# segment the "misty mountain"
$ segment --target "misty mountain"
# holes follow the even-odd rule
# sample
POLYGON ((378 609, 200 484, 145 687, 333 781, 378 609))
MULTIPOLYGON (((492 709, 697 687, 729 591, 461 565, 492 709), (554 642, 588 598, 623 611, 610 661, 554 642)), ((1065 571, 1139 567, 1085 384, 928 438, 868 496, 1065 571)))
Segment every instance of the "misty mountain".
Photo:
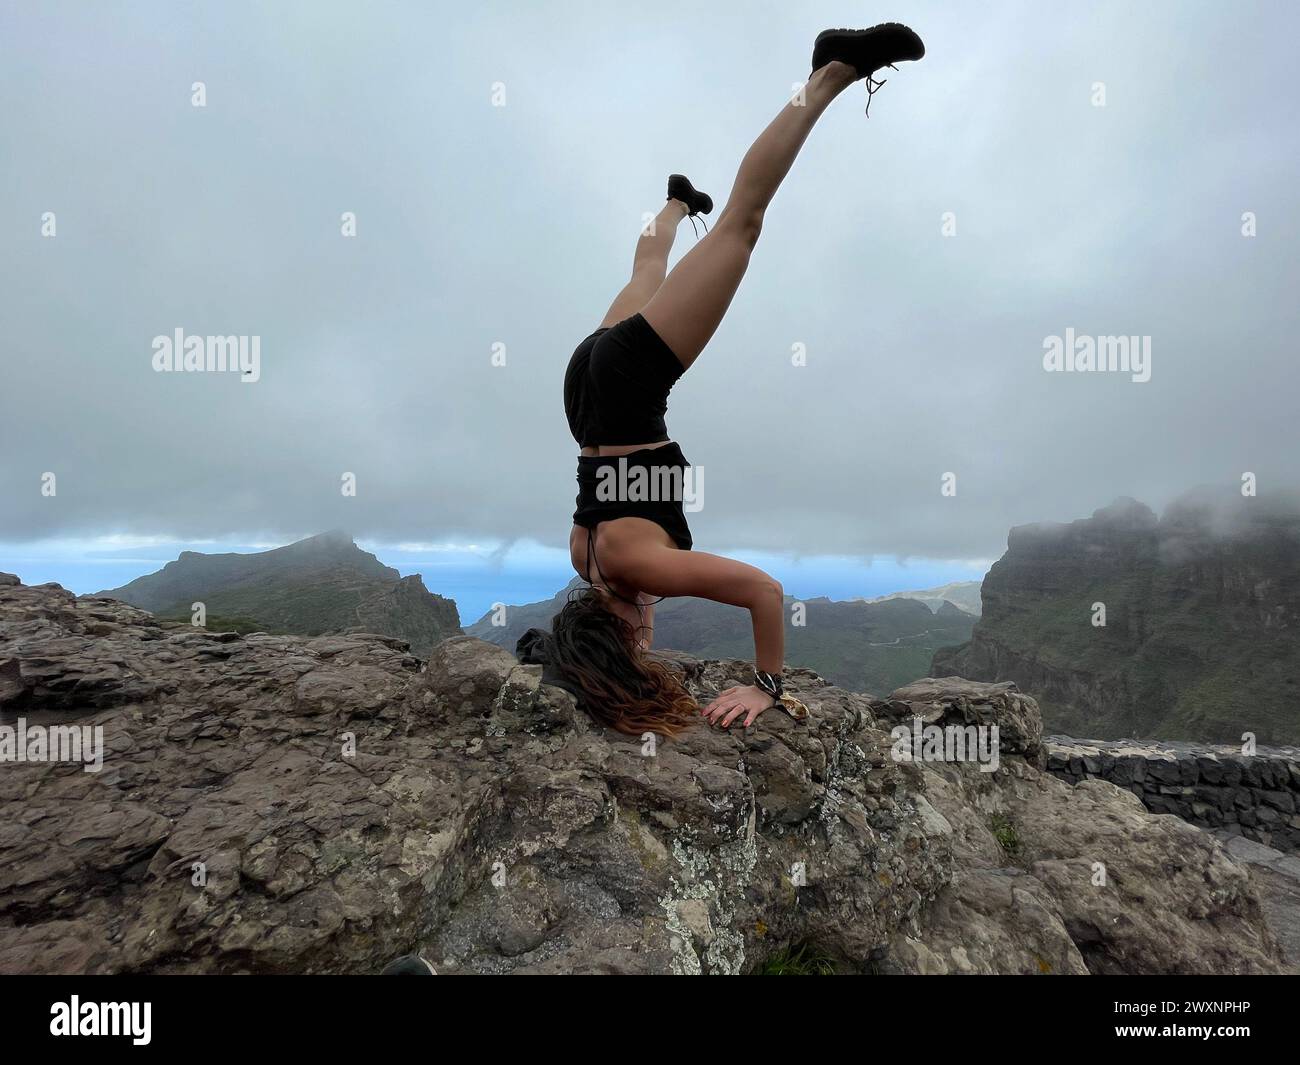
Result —
POLYGON ((877 603, 900 598, 913 599, 924 603, 937 613, 946 601, 969 614, 979 617, 981 610, 981 581, 964 581, 950 583, 931 589, 893 592, 887 595, 863 599, 868 603, 877 603))
POLYGON ((155 573, 140 577, 121 587, 100 592, 163 617, 190 621, 194 602, 204 603, 208 628, 311 635, 352 630, 374 632, 407 640, 415 654, 424 658, 438 641, 461 632, 456 603, 426 590, 418 573, 405 578, 358 547, 346 533, 333 531, 265 552, 209 554, 187 551, 155 573))
POLYGON ((1274 500, 1199 490, 1179 499, 1159 518, 1144 504, 1124 498, 1080 521, 1013 527, 1005 555, 993 565, 983 584, 983 613, 968 644, 936 653, 931 675, 955 674, 979 680, 1011 680, 1037 695, 1047 731, 1105 739, 1154 737, 1240 744, 1244 733, 1253 733, 1261 744, 1300 743, 1300 509, 1292 499, 1274 500))

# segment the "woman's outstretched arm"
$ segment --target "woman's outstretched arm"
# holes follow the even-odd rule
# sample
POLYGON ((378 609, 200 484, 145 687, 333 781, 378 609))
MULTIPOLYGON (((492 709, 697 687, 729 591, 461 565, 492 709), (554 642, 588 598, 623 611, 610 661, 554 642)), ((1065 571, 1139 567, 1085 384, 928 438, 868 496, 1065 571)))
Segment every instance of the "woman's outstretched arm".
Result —
MULTIPOLYGON (((777 675, 783 671, 784 641, 783 589, 779 582, 758 568, 724 557, 696 551, 682 551, 667 547, 648 547, 643 543, 618 561, 619 579, 655 596, 694 596, 748 609, 752 619, 756 668, 777 675)), ((712 723, 728 726, 743 715, 746 727, 772 703, 772 697, 754 684, 727 690, 703 711, 712 723)))
POLYGON ((641 545, 636 552, 618 563, 619 579, 653 596, 694 596, 750 610, 753 627, 756 665, 759 670, 780 674, 783 667, 784 640, 783 590, 779 582, 758 568, 729 558, 698 551, 684 551, 666 547, 648 547, 641 545))

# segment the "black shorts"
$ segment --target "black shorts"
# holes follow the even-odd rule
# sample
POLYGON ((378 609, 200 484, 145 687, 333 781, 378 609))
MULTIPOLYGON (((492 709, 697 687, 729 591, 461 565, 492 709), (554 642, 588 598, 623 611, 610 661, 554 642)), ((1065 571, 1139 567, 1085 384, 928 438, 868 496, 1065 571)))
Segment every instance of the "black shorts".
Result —
POLYGON ((669 439, 665 422, 668 394, 684 370, 676 356, 638 312, 610 328, 597 330, 580 343, 569 361, 564 380, 565 411, 572 434, 580 447, 609 446, 660 442, 669 439))
MULTIPOLYGON (((668 395, 684 368, 668 346, 638 312, 610 328, 599 329, 581 342, 570 359, 564 382, 565 411, 572 434, 580 447, 614 446, 668 441, 665 418, 668 395)), ((687 460, 674 442, 658 448, 641 449, 625 456, 580 456, 577 477, 579 488, 574 524, 592 529, 602 521, 631 516, 647 518, 664 528, 679 548, 690 550, 692 539, 684 512, 687 460)))

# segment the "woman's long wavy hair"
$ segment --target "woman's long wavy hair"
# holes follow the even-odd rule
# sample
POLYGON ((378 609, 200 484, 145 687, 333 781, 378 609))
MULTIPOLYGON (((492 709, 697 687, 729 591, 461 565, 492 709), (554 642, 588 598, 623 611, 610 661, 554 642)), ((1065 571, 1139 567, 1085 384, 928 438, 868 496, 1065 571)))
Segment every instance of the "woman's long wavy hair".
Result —
POLYGON ((605 606, 605 593, 593 586, 572 592, 568 601, 552 621, 551 662, 563 678, 581 692, 585 710, 600 723, 625 734, 636 735, 652 732, 673 738, 698 718, 698 706, 673 671, 641 650, 632 626, 605 606))

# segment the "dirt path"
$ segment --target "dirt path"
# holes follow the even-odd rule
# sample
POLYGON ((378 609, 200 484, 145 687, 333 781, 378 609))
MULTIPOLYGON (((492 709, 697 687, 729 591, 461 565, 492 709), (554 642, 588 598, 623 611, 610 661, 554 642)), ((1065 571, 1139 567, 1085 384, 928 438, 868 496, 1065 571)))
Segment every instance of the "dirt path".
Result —
POLYGON ((891 641, 885 642, 868 642, 868 646, 873 647, 896 646, 904 640, 917 639, 929 636, 933 630, 925 630, 924 632, 916 634, 911 634, 898 637, 891 641))

